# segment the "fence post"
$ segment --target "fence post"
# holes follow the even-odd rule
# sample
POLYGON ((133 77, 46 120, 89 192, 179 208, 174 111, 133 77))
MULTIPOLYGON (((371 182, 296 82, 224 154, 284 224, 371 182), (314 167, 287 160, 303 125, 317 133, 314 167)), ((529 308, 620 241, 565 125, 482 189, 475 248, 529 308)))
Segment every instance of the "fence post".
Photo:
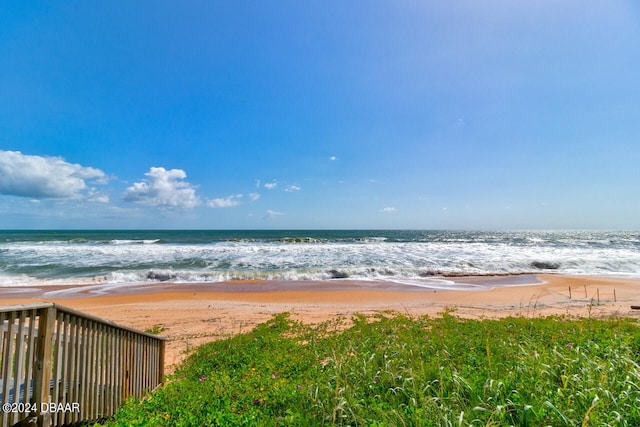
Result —
POLYGON ((159 370, 158 375, 158 385, 162 384, 164 379, 164 375, 165 353, 165 341, 160 341, 159 343, 160 349, 159 347, 158 366, 159 370))
MULTIPOLYGON (((50 396, 51 367, 52 357, 52 345, 56 316, 56 307, 41 308, 38 325, 37 353, 36 355, 34 377, 34 389, 33 394, 35 403, 39 412, 43 403, 49 404, 50 396)), ((43 427, 49 427, 51 424, 51 418, 49 410, 39 414, 38 421, 38 426, 43 427)))

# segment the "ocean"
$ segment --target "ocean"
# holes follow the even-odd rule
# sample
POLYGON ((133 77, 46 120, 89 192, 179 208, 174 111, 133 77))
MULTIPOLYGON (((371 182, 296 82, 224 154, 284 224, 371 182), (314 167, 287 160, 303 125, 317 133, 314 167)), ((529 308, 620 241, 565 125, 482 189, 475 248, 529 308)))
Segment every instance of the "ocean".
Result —
POLYGON ((258 279, 289 281, 322 280, 381 280, 409 286, 439 287, 443 283, 439 276, 544 273, 640 278, 640 232, 602 231, 457 231, 367 230, 189 231, 112 231, 66 231, 0 231, 0 287, 90 284, 104 286, 162 282, 201 283, 258 279))

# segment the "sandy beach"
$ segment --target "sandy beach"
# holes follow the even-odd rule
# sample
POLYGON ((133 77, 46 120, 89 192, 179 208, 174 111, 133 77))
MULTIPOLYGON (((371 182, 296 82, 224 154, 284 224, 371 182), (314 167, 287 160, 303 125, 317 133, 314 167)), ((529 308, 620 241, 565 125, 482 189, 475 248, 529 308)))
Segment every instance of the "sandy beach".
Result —
POLYGON ((168 283, 123 287, 104 294, 96 292, 96 285, 67 287, 63 286, 40 288, 19 287, 1 289, 0 306, 28 304, 44 301, 53 302, 101 317, 129 327, 146 330, 157 326, 164 329, 159 335, 168 338, 166 363, 168 373, 192 349, 200 344, 250 330, 276 313, 290 312, 294 318, 307 323, 317 323, 338 317, 348 318, 355 313, 369 314, 392 311, 413 315, 433 315, 451 308, 460 316, 474 318, 492 318, 508 316, 535 316, 558 315, 603 317, 607 316, 640 317, 640 310, 631 310, 630 305, 640 305, 640 279, 550 275, 517 277, 481 277, 452 279, 479 286, 465 290, 439 290, 395 285, 387 282, 358 282, 337 280, 317 282, 281 282, 259 281, 212 284, 190 284, 168 283))

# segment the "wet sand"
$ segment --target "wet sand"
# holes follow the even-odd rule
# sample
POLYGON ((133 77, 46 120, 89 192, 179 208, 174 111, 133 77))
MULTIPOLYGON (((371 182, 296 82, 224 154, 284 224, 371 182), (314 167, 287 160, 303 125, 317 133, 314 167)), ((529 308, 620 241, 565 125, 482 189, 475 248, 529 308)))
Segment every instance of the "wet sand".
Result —
POLYGON ((168 370, 181 361, 189 351, 200 344, 250 330, 256 325, 281 312, 290 312, 294 318, 307 323, 317 323, 340 317, 348 319, 355 313, 370 314, 392 311, 413 315, 435 315, 447 309, 455 310, 458 316, 473 318, 493 318, 509 316, 535 316, 558 315, 602 317, 611 316, 640 317, 640 310, 631 310, 630 305, 640 305, 640 279, 547 275, 527 276, 455 278, 446 280, 466 284, 463 290, 452 290, 456 284, 435 289, 384 282, 364 282, 335 280, 315 282, 271 281, 236 282, 217 284, 154 283, 110 288, 106 293, 101 285, 1 288, 0 293, 0 306, 31 304, 43 301, 52 302, 79 310, 127 326, 143 330, 158 327, 165 329, 158 335, 168 338, 166 359, 168 370))

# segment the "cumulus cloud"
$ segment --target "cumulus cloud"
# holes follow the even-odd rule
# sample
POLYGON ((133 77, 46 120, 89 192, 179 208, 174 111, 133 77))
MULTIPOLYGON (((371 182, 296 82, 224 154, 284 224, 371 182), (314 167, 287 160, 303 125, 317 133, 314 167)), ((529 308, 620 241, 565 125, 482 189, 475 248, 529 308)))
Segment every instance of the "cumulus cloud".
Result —
POLYGON ((207 201, 207 206, 214 208, 224 208, 238 206, 241 202, 242 194, 238 194, 234 195, 231 195, 225 198, 220 198, 212 199, 207 201))
POLYGON ((103 203, 107 203, 109 202, 109 198, 108 196, 101 193, 95 188, 91 187, 93 188, 90 188, 87 194, 87 198, 90 202, 103 203))
MULTIPOLYGON (((89 188, 87 184, 88 180, 97 185, 107 184, 108 179, 102 170, 70 163, 61 158, 32 155, 25 155, 20 152, 0 150, 0 193, 9 195, 39 199, 50 198, 64 199, 69 198, 83 198, 83 192, 89 188)), ((90 188, 91 197, 102 202, 106 196, 98 196, 96 188, 90 188)))
POLYGON ((254 201, 255 201, 259 199, 260 198, 260 194, 258 193, 250 193, 249 196, 253 202, 254 201))
POLYGON ((132 186, 127 188, 124 197, 124 201, 139 203, 161 208, 191 209, 201 204, 199 197, 196 194, 195 188, 189 183, 185 181, 186 173, 180 169, 175 169, 167 170, 162 167, 151 167, 150 171, 145 174, 148 178, 140 182, 136 182, 132 186))
POLYGON ((293 192, 301 190, 301 187, 297 185, 291 185, 284 189, 285 192, 293 192))
POLYGON ((398 210, 394 207, 386 207, 382 209, 381 208, 380 212, 387 213, 397 212, 396 211, 398 210))
POLYGON ((330 156, 329 160, 332 161, 336 161, 337 159, 337 157, 335 156, 330 156))

